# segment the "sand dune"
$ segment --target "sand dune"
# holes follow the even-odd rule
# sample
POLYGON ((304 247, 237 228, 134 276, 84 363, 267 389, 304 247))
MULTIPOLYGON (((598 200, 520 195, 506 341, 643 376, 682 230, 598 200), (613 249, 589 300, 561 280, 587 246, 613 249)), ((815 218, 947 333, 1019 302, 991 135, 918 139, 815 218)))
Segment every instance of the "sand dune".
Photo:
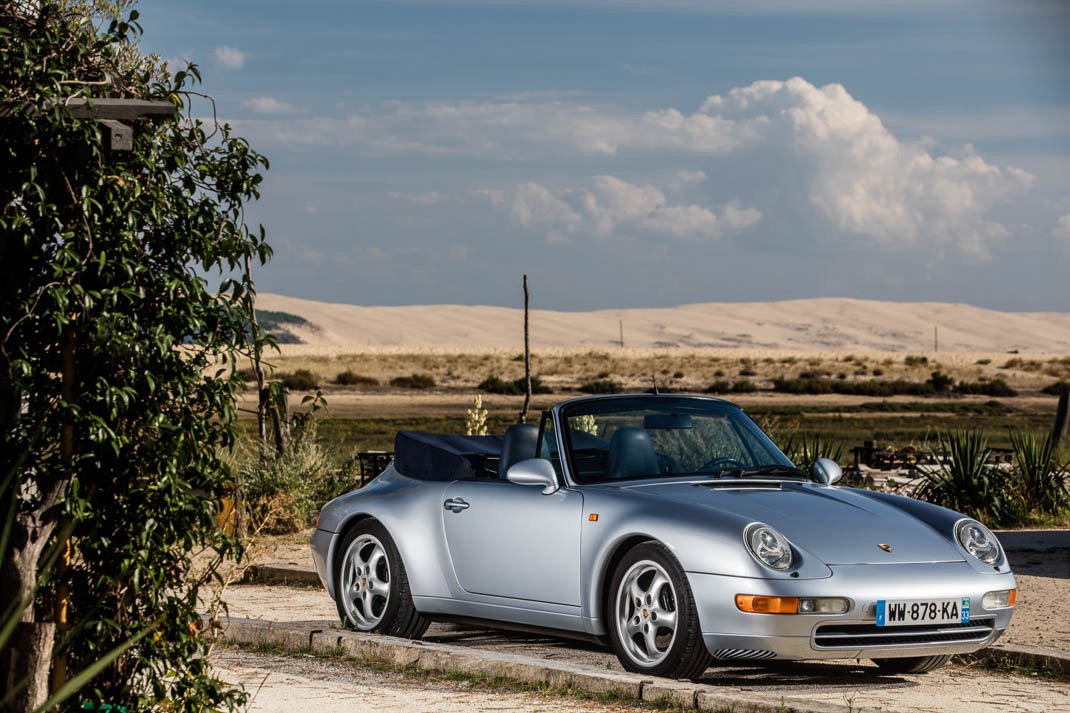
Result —
MULTIPOLYGON (((940 303, 907 303, 839 298, 823 298, 759 303, 702 303, 669 308, 604 310, 585 312, 531 311, 532 348, 607 348, 619 345, 621 322, 627 348, 732 348, 819 351, 863 350, 920 352, 933 350, 933 327, 938 328, 940 352, 1008 352, 1057 354, 1070 352, 1070 313, 1013 313, 983 309, 964 304, 940 303)), ((312 301, 263 292, 258 296, 258 308, 300 315, 313 325, 288 327, 306 343, 295 348, 360 351, 383 349, 443 349, 447 350, 514 349, 522 347, 522 309, 485 306, 443 305, 368 307, 312 301)))

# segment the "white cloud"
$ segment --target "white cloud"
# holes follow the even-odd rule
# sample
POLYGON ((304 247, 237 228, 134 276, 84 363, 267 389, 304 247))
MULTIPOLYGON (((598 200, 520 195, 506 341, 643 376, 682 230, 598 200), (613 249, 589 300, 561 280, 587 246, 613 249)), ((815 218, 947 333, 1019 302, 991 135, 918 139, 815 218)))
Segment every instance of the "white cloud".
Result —
POLYGON ((486 192, 494 205, 507 208, 514 222, 523 227, 544 231, 549 242, 565 242, 568 235, 584 232, 603 237, 616 235, 618 230, 688 240, 719 237, 727 230, 736 230, 748 227, 760 221, 760 212, 733 202, 720 209, 720 215, 711 208, 695 204, 670 204, 663 192, 654 186, 634 184, 610 175, 594 177, 592 185, 585 189, 570 189, 555 193, 543 185, 530 182, 519 185, 504 199, 496 200, 497 192, 486 192))
POLYGON ((217 60, 225 69, 232 70, 242 69, 247 57, 246 53, 236 48, 228 46, 222 46, 215 49, 214 53, 217 60))
POLYGON ((1053 235, 1059 238, 1070 241, 1070 214, 1067 214, 1060 217, 1057 222, 1056 226, 1053 230, 1053 235))
MULTIPOLYGON (((659 163, 701 165, 666 182, 666 189, 705 193, 700 202, 712 205, 726 202, 712 177, 730 181, 733 196, 751 208, 724 209, 714 222, 698 210, 671 210, 654 219, 650 205, 666 205, 664 193, 645 185, 613 185, 611 177, 598 178, 579 204, 555 195, 594 221, 596 231, 605 233, 618 223, 638 220, 626 211, 644 215, 647 225, 671 234, 714 234, 728 227, 750 225, 762 214, 798 228, 797 238, 865 241, 896 249, 925 249, 937 255, 953 250, 982 259, 1010 233, 992 214, 993 210, 1028 189, 1035 179, 1028 172, 988 162, 968 146, 955 153, 936 153, 929 142, 898 139, 879 118, 838 83, 818 87, 798 77, 783 81, 760 81, 709 97, 691 114, 672 108, 633 112, 575 101, 536 98, 530 101, 394 103, 350 117, 294 119, 281 122, 244 122, 243 131, 292 142, 320 143, 372 152, 486 157, 505 162, 584 154, 608 163, 621 154, 656 169, 659 163)), ((514 218, 532 221, 543 212, 561 210, 529 190, 530 195, 515 198, 514 218)))
POLYGON ((556 197, 548 188, 536 183, 528 182, 520 185, 513 191, 509 209, 511 216, 519 225, 527 227, 563 229, 567 231, 580 222, 580 217, 566 202, 556 197))
POLYGON ((243 106, 259 113, 270 114, 286 114, 305 113, 305 108, 282 101, 270 96, 263 96, 249 99, 243 102, 243 106))

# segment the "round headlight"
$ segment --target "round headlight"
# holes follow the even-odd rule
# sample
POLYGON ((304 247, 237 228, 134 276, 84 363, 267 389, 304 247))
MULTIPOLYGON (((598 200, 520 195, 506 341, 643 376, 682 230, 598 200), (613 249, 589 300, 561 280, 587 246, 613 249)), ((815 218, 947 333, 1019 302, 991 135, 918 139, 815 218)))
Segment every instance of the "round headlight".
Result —
POLYGON ((956 538, 960 545, 972 556, 989 565, 995 565, 1000 561, 1002 553, 998 541, 992 532, 982 524, 974 520, 963 520, 956 527, 956 538))
POLYGON ((788 569, 792 563, 792 551, 789 543, 783 536, 771 527, 758 523, 749 526, 745 532, 745 541, 750 551, 757 560, 769 568, 782 571, 788 569))

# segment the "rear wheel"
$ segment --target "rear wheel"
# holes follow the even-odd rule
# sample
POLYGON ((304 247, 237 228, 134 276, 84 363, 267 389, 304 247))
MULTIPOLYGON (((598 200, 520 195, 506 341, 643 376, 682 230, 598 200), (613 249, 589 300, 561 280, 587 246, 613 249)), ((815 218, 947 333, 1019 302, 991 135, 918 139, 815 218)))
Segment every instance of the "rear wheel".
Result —
POLYGON ((347 532, 339 546, 340 555, 336 560, 334 577, 337 609, 343 624, 352 629, 412 639, 420 638, 430 622, 417 612, 413 603, 404 566, 395 544, 384 526, 375 519, 360 522, 347 532))
POLYGON ((646 542, 635 547, 624 556, 613 575, 606 609, 612 646, 623 667, 632 672, 677 678, 697 678, 709 667, 711 658, 703 643, 693 596, 682 568, 667 548, 656 542, 646 542))
POLYGON ((925 673, 941 667, 948 663, 952 657, 951 655, 936 655, 938 656, 872 659, 882 670, 891 673, 910 674, 925 673))

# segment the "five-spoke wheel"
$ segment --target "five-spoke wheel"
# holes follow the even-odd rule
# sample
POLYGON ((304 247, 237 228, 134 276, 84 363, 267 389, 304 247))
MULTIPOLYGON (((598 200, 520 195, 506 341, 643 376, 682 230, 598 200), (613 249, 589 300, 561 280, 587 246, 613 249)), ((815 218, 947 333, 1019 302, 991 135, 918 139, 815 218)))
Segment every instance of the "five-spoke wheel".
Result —
POLYGON ((361 631, 369 631, 406 638, 420 638, 430 622, 416 610, 412 598, 405 569, 396 545, 384 526, 378 520, 368 519, 359 522, 348 530, 340 543, 334 566, 335 597, 339 615, 345 625, 361 631))
POLYGON ((342 561, 342 575, 339 594, 347 617, 357 629, 367 631, 374 629, 381 621, 390 598, 390 565, 383 544, 373 535, 364 533, 357 537, 347 548, 342 561))
POLYGON ((625 669, 633 672, 681 678, 696 678, 707 668, 711 660, 702 639, 692 594, 682 569, 669 550, 658 542, 645 542, 631 549, 618 564, 611 583, 606 612, 611 612, 610 635, 614 650, 625 669))

